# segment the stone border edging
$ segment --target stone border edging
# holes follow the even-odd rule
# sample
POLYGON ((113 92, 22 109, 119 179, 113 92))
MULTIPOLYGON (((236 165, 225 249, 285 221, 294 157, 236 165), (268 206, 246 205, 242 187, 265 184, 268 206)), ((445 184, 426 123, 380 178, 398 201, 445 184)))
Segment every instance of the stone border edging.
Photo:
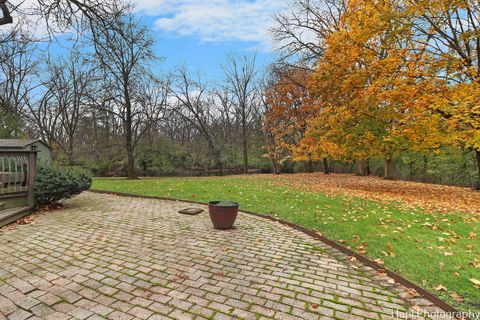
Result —
MULTIPOLYGON (((354 257, 363 264, 383 273, 407 288, 413 289, 424 298, 428 300, 438 307, 447 312, 454 314, 455 318, 467 320, 468 318, 459 317, 460 311, 425 289, 415 284, 396 273, 387 269, 370 259, 364 256, 359 254, 348 248, 313 231, 287 221, 279 219, 269 215, 265 215, 245 210, 239 210, 241 212, 285 225, 310 236, 326 244, 350 257, 354 257)), ((208 203, 198 201, 177 199, 173 198, 156 196, 152 196, 133 194, 102 190, 92 189, 87 191, 90 192, 99 194, 114 195, 124 197, 162 200, 189 203, 203 205, 208 205, 208 203)))

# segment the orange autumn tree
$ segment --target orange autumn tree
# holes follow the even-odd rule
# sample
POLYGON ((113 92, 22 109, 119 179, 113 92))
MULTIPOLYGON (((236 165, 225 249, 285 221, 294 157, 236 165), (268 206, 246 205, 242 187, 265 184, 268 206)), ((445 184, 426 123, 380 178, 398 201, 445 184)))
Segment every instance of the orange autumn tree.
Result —
POLYGON ((480 8, 478 1, 468 0, 431 0, 411 1, 403 0, 398 2, 402 9, 396 13, 396 19, 402 23, 411 30, 412 39, 424 47, 428 55, 422 57, 423 63, 429 67, 429 76, 443 88, 442 92, 433 98, 427 106, 428 110, 445 120, 451 132, 451 137, 454 143, 468 151, 473 151, 476 157, 478 174, 478 186, 480 187, 480 37, 480 8))
POLYGON ((434 116, 419 103, 409 103, 425 96, 426 92, 434 93, 440 90, 434 83, 425 80, 419 72, 424 72, 422 56, 428 54, 412 39, 410 30, 394 18, 398 9, 395 1, 350 1, 346 13, 342 16, 341 27, 327 39, 327 48, 324 56, 317 62, 315 71, 312 75, 309 84, 310 93, 314 97, 321 110, 316 117, 310 120, 310 126, 305 138, 315 140, 319 152, 341 160, 359 160, 362 165, 369 157, 382 156, 385 160, 385 178, 389 179, 393 178, 393 157, 406 150, 422 151, 430 151, 438 148, 442 142, 444 127, 439 117, 434 116))
POLYGON ((265 148, 267 152, 265 155, 271 159, 275 169, 277 169, 279 163, 292 159, 298 161, 304 161, 307 165, 307 169, 309 172, 313 171, 313 162, 321 159, 316 152, 310 151, 305 145, 301 143, 307 128, 307 122, 316 113, 316 107, 311 104, 311 100, 306 87, 306 81, 308 77, 308 72, 306 68, 297 68, 286 71, 277 71, 265 94, 265 98, 267 109, 264 118, 264 130, 266 133, 268 142, 265 148))

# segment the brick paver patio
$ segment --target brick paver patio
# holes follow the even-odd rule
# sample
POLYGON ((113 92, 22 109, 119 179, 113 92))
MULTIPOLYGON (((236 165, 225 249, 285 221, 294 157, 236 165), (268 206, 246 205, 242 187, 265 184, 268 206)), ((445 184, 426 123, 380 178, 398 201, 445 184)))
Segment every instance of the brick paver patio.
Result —
POLYGON ((133 199, 114 196, 86 193, 68 202, 68 208, 49 212, 36 218, 35 223, 0 232, 0 319, 269 319, 392 319, 396 311, 415 311, 420 305, 424 310, 439 311, 425 300, 409 298, 406 289, 366 267, 352 262, 345 256, 309 236, 274 222, 241 213, 233 231, 219 231, 212 229, 208 214, 189 216, 177 214, 178 209, 193 206, 185 203, 143 199, 133 199))

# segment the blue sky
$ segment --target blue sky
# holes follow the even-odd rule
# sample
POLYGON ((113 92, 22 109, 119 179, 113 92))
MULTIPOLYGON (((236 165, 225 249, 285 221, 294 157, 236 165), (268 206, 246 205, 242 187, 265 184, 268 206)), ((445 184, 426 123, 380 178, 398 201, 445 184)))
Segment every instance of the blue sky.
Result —
MULTIPOLYGON (((157 55, 164 58, 163 63, 159 65, 159 69, 166 72, 174 70, 178 65, 184 65, 193 72, 198 72, 207 78, 221 81, 223 77, 222 65, 226 58, 227 54, 245 52, 252 54, 256 52, 259 66, 265 66, 274 60, 275 54, 269 29, 274 25, 272 15, 287 10, 291 0, 129 0, 133 2, 135 14, 142 18, 143 23, 150 26, 156 39, 155 50, 157 55)), ((56 43, 48 46, 50 53, 54 54, 62 52, 65 48, 61 49, 63 36, 59 35, 60 47, 56 43)), ((35 6, 37 0, 24 0, 24 7, 35 6)), ((43 25, 36 25, 34 29, 42 35, 43 25)))
POLYGON ((259 50, 254 50, 259 43, 241 41, 219 42, 201 42, 196 36, 166 37, 156 32, 157 41, 155 47, 155 53, 164 59, 160 68, 164 70, 172 70, 181 65, 185 65, 191 71, 199 73, 210 79, 222 80, 223 76, 222 64, 224 63, 227 54, 239 52, 247 52, 247 54, 257 54, 257 62, 259 66, 263 66, 267 65, 274 60, 275 55, 273 51, 259 50))
POLYGON ((199 72, 207 77, 219 80, 223 78, 221 65, 225 60, 227 54, 245 51, 251 53, 256 52, 259 65, 266 65, 274 59, 275 54, 273 48, 269 31, 273 24, 272 14, 286 10, 289 1, 283 0, 137 0, 135 10, 136 14, 142 17, 145 24, 150 25, 157 40, 156 47, 156 54, 165 58, 162 69, 171 70, 176 66, 184 64, 192 71, 199 72))

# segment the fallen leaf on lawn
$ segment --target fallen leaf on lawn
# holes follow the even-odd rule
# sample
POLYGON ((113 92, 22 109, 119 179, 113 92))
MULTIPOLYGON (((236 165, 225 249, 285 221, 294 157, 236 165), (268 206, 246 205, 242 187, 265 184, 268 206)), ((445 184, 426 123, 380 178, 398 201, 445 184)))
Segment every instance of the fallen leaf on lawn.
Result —
POLYGON ((444 252, 442 253, 446 256, 453 256, 453 253, 449 252, 444 252))
POLYGON ((461 239, 459 238, 461 237, 452 230, 449 230, 448 233, 452 236, 457 239, 461 239))
POLYGON ((395 258, 397 256, 395 252, 389 252, 389 256, 395 258))
POLYGON ((439 291, 447 291, 447 288, 441 284, 440 284, 434 288, 436 289, 434 290, 439 291))
POLYGON ((476 233, 472 232, 470 232, 468 236, 468 240, 469 239, 471 240, 476 239, 477 236, 476 233))
POLYGON ((380 259, 376 259, 373 261, 380 265, 384 265, 384 261, 380 259))
POLYGON ((363 246, 358 246, 356 247, 358 251, 362 254, 365 254, 366 252, 365 247, 363 246))
POLYGON ((418 292, 413 288, 409 288, 407 294, 408 292, 408 297, 411 298, 415 298, 420 296, 418 292))
POLYGON ((475 288, 480 289, 480 280, 474 279, 476 278, 471 278, 470 281, 474 284, 475 288))
POLYGON ((464 298, 455 292, 452 292, 450 296, 456 301, 459 302, 463 302, 464 300, 464 298))
POLYGON ((386 247, 388 251, 393 251, 394 249, 394 248, 389 242, 388 244, 387 242, 386 247))
POLYGON ((352 256, 348 259, 352 262, 356 262, 357 260, 358 259, 354 256, 352 256))
POLYGON ((480 268, 480 259, 475 259, 469 263, 473 268, 480 268))
POLYGON ((386 275, 386 270, 384 269, 379 269, 378 272, 380 275, 386 275))
MULTIPOLYGON (((279 185, 292 184, 302 190, 309 191, 326 193, 327 195, 336 196, 341 195, 359 197, 371 200, 377 200, 386 203, 393 201, 402 201, 402 210, 414 207, 416 208, 420 207, 430 212, 464 212, 470 215, 473 213, 480 213, 480 194, 476 191, 458 187, 417 183, 413 183, 405 181, 390 181, 379 179, 375 177, 359 177, 352 175, 337 174, 333 175, 324 175, 320 173, 306 173, 275 177, 279 185)), ((453 219, 446 219, 449 217, 442 217, 443 220, 442 225, 452 222, 453 219)), ((382 222, 388 224, 387 219, 393 219, 387 215, 382 222)), ((371 211, 375 213, 376 209, 371 211)))

